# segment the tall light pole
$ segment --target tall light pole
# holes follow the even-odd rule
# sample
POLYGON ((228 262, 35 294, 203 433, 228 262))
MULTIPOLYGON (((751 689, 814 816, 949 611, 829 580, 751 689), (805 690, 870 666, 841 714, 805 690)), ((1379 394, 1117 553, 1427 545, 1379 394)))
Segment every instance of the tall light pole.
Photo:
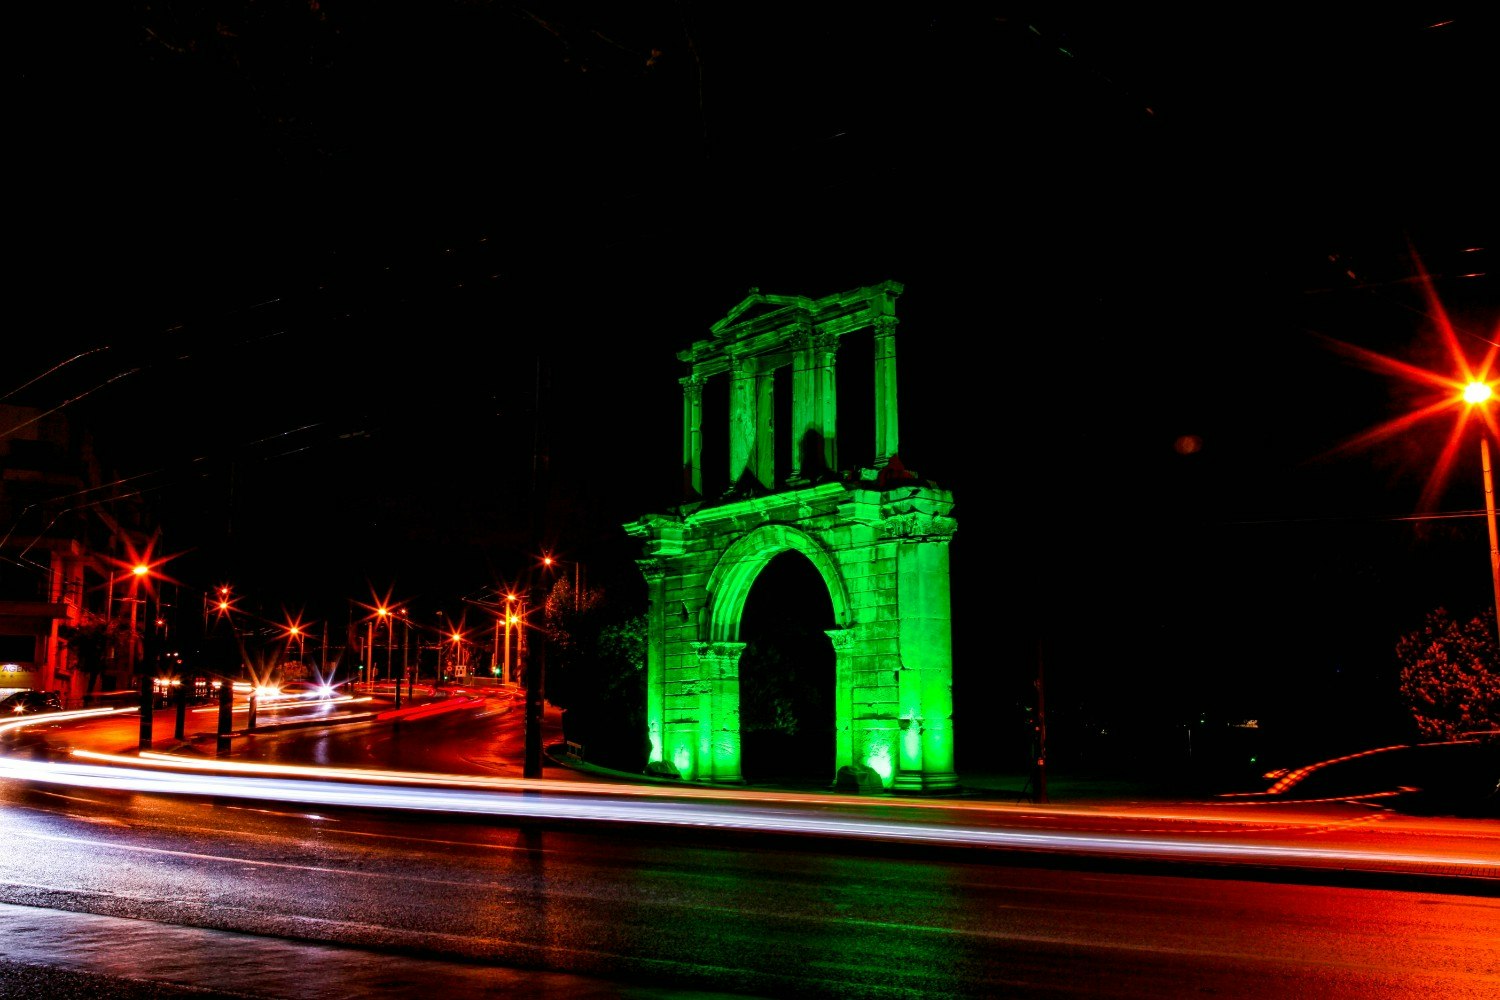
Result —
POLYGON ((298 663, 301 664, 303 660, 304 650, 305 634, 299 625, 294 623, 288 626, 288 645, 293 638, 297 641, 299 651, 298 654, 298 663))
POLYGON ((572 584, 573 594, 573 608, 575 612, 581 609, 581 562, 574 560, 561 560, 549 555, 543 555, 543 565, 550 569, 560 564, 569 563, 573 566, 573 580, 572 584))
POLYGON ((511 632, 517 621, 514 609, 514 603, 517 596, 513 593, 508 593, 505 598, 504 614, 504 655, 502 681, 506 683, 512 683, 514 679, 511 663, 511 632))
POLYGON ((395 683, 395 707, 399 709, 401 705, 401 679, 395 675, 393 652, 393 636, 394 616, 399 610, 394 611, 381 604, 376 610, 377 617, 387 625, 387 677, 395 683))
MULTIPOLYGON (((1496 509, 1488 428, 1481 428, 1480 442, 1490 558, 1492 586, 1495 603, 1497 630, 1497 641, 1500 641, 1500 535, 1497 531, 1496 509)), ((1492 396, 1491 387, 1487 383, 1476 381, 1468 384, 1464 390, 1464 400, 1472 406, 1484 405, 1492 396)), ((1489 416, 1486 410, 1483 414, 1485 424, 1489 425, 1489 416)))
MULTIPOLYGON (((376 608, 376 616, 380 623, 389 625, 390 621, 390 610, 383 605, 376 608)), ((391 644, 388 630, 387 659, 387 669, 386 671, 388 679, 393 675, 393 668, 391 660, 391 644)), ((372 661, 372 677, 374 677, 375 673, 372 661)), ((372 660, 373 662, 373 649, 372 651, 372 660)))
POLYGON ((147 577, 149 573, 149 565, 138 563, 131 567, 132 580, 130 588, 129 647, 129 654, 130 666, 132 675, 136 673, 137 657, 137 605, 141 602, 135 596, 137 586, 139 582, 147 577))

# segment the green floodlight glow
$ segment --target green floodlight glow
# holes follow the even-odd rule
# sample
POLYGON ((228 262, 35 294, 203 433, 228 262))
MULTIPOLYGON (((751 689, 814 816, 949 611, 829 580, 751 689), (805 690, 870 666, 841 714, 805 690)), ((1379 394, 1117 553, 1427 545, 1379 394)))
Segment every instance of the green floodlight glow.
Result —
POLYGON ((652 766, 667 764, 687 780, 740 784, 742 777, 741 668, 746 645, 740 622, 754 582, 773 559, 789 551, 807 559, 827 590, 833 613, 824 630, 833 652, 833 761, 835 769, 870 768, 888 790, 910 793, 946 792, 955 789, 949 544, 956 530, 953 497, 899 462, 895 303, 904 286, 888 281, 819 298, 762 293, 756 289, 677 358, 685 364, 681 437, 684 503, 623 526, 645 549, 639 563, 650 589, 646 659, 646 728, 652 766), (870 349, 874 379, 872 442, 845 440, 837 409, 836 369, 845 351, 870 349), (727 437, 727 468, 705 476, 703 441, 727 437), (708 382, 727 383, 728 413, 704 405, 708 382))

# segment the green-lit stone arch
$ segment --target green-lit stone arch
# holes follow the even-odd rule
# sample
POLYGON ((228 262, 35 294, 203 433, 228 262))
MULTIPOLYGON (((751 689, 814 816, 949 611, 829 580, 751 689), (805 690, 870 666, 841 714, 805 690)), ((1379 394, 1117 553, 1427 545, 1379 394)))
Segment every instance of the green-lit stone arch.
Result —
POLYGON ((829 590, 836 626, 843 629, 849 622, 849 600, 838 566, 829 552, 808 532, 783 524, 773 524, 756 528, 734 542, 717 562, 705 586, 709 637, 712 642, 738 642, 741 617, 754 581, 769 562, 778 555, 789 550, 800 553, 809 560, 829 590))
POLYGON ((866 788, 874 775, 884 788, 905 792, 947 791, 958 787, 954 763, 949 547, 956 528, 953 495, 904 467, 898 455, 894 306, 903 286, 890 281, 818 299, 753 292, 678 358, 689 366, 683 386, 682 468, 686 500, 664 514, 649 514, 624 527, 644 545, 639 564, 649 590, 646 700, 649 770, 697 781, 741 783, 740 622, 752 585, 774 556, 792 550, 807 558, 828 588, 835 620, 828 633, 835 659, 835 774, 866 788), (850 468, 840 462, 840 447, 861 447, 838 431, 839 351, 868 332, 873 364, 873 463, 850 468), (727 490, 707 497, 702 465, 707 381, 727 380, 727 490))

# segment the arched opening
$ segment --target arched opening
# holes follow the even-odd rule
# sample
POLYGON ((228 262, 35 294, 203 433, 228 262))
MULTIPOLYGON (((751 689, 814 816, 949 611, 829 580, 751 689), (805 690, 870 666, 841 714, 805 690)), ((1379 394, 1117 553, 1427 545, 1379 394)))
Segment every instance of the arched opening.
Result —
POLYGON ((742 774, 748 782, 831 784, 835 770, 835 657, 826 630, 835 625, 833 607, 826 583, 804 554, 788 550, 774 557, 760 572, 750 590, 740 620, 740 638, 746 645, 739 664, 742 774))

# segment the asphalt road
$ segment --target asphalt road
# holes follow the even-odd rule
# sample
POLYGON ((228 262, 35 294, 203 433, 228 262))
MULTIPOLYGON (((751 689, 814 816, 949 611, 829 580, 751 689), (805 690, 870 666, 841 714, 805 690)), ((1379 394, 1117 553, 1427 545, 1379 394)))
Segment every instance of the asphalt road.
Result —
MULTIPOLYGON (((484 789, 488 796, 556 811, 525 816, 453 815, 422 796, 452 793, 403 781, 382 791, 411 796, 412 808, 376 809, 277 800, 270 784, 254 795, 161 794, 18 780, 0 781, 0 831, 12 848, 0 861, 0 940, 6 941, 5 995, 167 996, 206 989, 213 995, 296 997, 449 995, 926 997, 1031 996, 1488 996, 1500 989, 1494 822, 1401 816, 1365 803, 1251 804, 1102 800, 1045 806, 996 797, 910 802, 763 789, 713 790, 596 783, 593 776, 551 763, 540 783, 519 780, 520 713, 495 698, 446 715, 264 731, 235 737, 226 761, 439 770, 538 790, 484 789), (983 842, 900 839, 915 829, 1004 839, 983 842), (622 812, 609 821, 566 811, 600 807, 622 812)), ((80 743, 130 752, 133 719, 117 718, 50 734, 49 754, 80 743)), ((215 744, 191 740, 165 748, 210 765, 215 744)))

